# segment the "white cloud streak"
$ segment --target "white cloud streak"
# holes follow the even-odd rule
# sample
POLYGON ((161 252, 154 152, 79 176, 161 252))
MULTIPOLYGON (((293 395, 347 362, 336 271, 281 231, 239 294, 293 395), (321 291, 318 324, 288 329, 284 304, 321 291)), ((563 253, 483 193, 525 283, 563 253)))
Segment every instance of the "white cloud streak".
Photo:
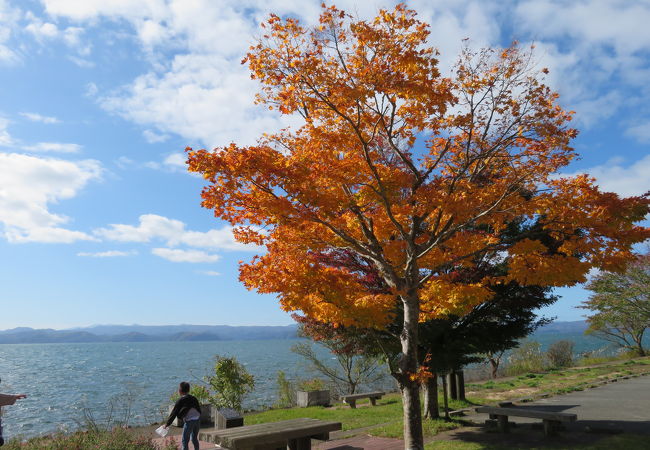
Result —
POLYGON ((73 143, 42 142, 35 144, 22 147, 25 150, 36 152, 48 152, 71 153, 78 153, 82 149, 81 145, 73 143))
POLYGON ((77 253, 77 256, 86 257, 101 258, 123 257, 137 255, 137 251, 126 251, 108 250, 110 251, 94 252, 81 252, 77 253))
POLYGON ((206 253, 206 252, 198 250, 188 250, 165 248, 153 248, 151 253, 172 262, 201 263, 208 263, 215 262, 220 259, 220 255, 206 253))
POLYGON ((650 154, 626 166, 620 160, 614 159, 605 164, 586 169, 570 175, 571 176, 585 173, 594 177, 600 189, 609 192, 614 192, 622 196, 634 196, 641 195, 650 190, 650 154))
POLYGON ((184 222, 153 214, 140 215, 139 225, 113 224, 106 228, 101 228, 94 231, 95 235, 104 239, 122 242, 139 242, 144 243, 158 240, 163 241, 170 247, 185 245, 190 247, 226 250, 256 250, 256 246, 248 246, 235 241, 230 226, 225 226, 220 229, 212 229, 205 232, 187 230, 184 222))
POLYGON ((20 115, 31 121, 36 122, 40 122, 46 124, 58 124, 62 121, 55 117, 50 116, 46 116, 36 113, 25 112, 21 112, 20 115))

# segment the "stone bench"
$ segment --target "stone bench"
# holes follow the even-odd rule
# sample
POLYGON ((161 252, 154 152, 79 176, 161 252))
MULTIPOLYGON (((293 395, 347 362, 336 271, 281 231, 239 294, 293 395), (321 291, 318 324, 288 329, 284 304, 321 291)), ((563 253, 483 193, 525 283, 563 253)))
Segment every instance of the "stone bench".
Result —
POLYGON ((376 400, 382 398, 385 394, 385 392, 378 391, 376 392, 362 393, 345 395, 341 397, 344 403, 349 404, 351 408, 356 408, 356 401, 359 399, 368 398, 373 406, 376 406, 376 400))
POLYGON ((489 414, 491 419, 497 419, 498 427, 501 432, 508 432, 508 417, 521 417, 539 419, 543 419, 544 429, 544 434, 548 436, 556 434, 561 422, 573 422, 577 420, 577 415, 569 413, 556 412, 537 410, 528 408, 508 407, 494 407, 485 406, 476 408, 476 412, 489 414))
POLYGON ((311 439, 328 440, 330 432, 341 430, 342 426, 340 422, 333 422, 307 418, 289 420, 210 431, 200 431, 199 440, 216 444, 225 449, 236 450, 275 450, 279 449, 302 450, 311 450, 311 439))

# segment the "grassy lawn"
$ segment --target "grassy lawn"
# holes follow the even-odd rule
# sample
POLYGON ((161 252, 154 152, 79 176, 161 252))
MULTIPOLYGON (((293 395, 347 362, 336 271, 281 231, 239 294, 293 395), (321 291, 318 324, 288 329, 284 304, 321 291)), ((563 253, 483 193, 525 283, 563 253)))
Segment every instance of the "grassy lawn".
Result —
MULTIPOLYGON (((402 437, 402 402, 399 394, 388 394, 381 399, 377 401, 377 407, 363 406, 363 401, 358 402, 356 410, 346 405, 336 404, 331 407, 319 407, 276 409, 246 415, 245 424, 255 424, 306 417, 318 419, 342 422, 343 431, 376 426, 367 430, 368 433, 382 436, 395 437, 402 437)), ((427 427, 432 432, 428 435, 435 435, 438 429, 447 429, 459 427, 455 422, 448 423, 442 421, 428 421, 427 427)), ((451 401, 450 409, 459 409, 471 405, 466 402, 451 401)))
POLYGON ((542 393, 553 394, 559 394, 582 390, 593 386, 598 382, 623 376, 650 372, 650 357, 622 361, 591 367, 579 367, 560 370, 552 370, 540 373, 530 373, 514 377, 480 383, 467 384, 466 389, 468 399, 475 403, 493 403, 500 400, 510 400, 528 396, 535 397, 542 393))

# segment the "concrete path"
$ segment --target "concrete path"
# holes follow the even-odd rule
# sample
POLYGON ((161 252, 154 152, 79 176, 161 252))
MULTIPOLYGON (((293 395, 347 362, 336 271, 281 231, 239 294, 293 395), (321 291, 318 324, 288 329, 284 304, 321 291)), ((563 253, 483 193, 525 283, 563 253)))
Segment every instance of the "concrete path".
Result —
MULTIPOLYGON (((557 396, 519 405, 518 407, 577 414, 577 422, 567 425, 567 429, 577 429, 584 432, 586 426, 603 432, 612 431, 619 431, 630 433, 650 434, 650 376, 644 376, 607 384, 599 387, 557 396)), ((513 417, 509 420, 516 423, 523 423, 540 422, 539 420, 513 417)), ((487 415, 477 414, 467 418, 482 422, 487 419, 487 415)))

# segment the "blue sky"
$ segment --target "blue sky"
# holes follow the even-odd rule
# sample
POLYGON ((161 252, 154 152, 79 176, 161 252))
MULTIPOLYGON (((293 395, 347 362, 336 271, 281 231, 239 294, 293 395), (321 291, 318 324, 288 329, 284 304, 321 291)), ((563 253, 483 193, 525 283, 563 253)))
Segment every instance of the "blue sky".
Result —
MULTIPOLYGON (((0 329, 20 326, 65 328, 99 323, 281 325, 292 322, 272 297, 248 292, 237 282, 237 261, 251 258, 256 251, 234 242, 228 226, 199 206, 202 180, 185 173, 182 150, 187 146, 212 148, 233 141, 249 145, 261 134, 289 125, 291 121, 252 105, 257 87, 239 61, 259 31, 256 25, 270 12, 295 15, 310 24, 316 20, 320 3, 303 0, 232 1, 228 0, 0 0, 0 320, 0 329)), ((525 44, 535 41, 540 67, 550 67, 549 83, 561 93, 563 106, 576 111, 576 125, 582 132, 574 144, 582 156, 565 173, 590 172, 604 190, 635 196, 650 189, 650 26, 650 1, 564 0, 447 2, 432 0, 408 2, 432 27, 431 43, 440 49, 442 71, 449 69, 465 37, 475 46, 503 46, 516 39, 525 44)), ((585 291, 577 287, 557 290, 563 299, 543 313, 565 320, 578 320, 583 313, 573 307, 586 298, 585 291)), ((335 4, 362 17, 369 17, 381 6, 392 6, 392 2, 342 1, 335 4)))

